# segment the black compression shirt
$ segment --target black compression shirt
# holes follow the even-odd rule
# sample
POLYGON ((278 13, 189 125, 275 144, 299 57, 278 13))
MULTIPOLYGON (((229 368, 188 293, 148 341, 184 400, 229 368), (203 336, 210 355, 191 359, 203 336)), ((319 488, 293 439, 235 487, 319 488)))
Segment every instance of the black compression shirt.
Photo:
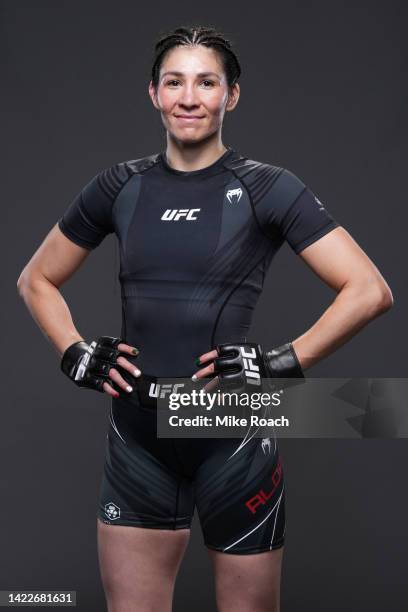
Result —
POLYGON ((229 148, 215 163, 201 170, 184 172, 169 167, 164 153, 137 160, 120 163, 99 173, 80 192, 59 221, 60 230, 76 244, 91 250, 98 246, 107 234, 115 232, 120 246, 120 279, 123 305, 122 338, 142 351, 136 361, 145 375, 188 377, 196 370, 195 359, 218 343, 245 341, 255 305, 262 290, 265 274, 273 257, 286 240, 297 254, 338 225, 308 187, 289 170, 248 159, 229 148))

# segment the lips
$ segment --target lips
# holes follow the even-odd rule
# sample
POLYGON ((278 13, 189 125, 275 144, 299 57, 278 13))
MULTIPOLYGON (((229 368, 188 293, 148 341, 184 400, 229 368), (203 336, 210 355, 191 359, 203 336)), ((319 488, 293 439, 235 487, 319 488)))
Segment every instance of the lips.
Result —
POLYGON ((197 121, 204 118, 204 117, 199 116, 183 115, 175 115, 176 119, 180 120, 189 121, 194 122, 192 121, 197 121))

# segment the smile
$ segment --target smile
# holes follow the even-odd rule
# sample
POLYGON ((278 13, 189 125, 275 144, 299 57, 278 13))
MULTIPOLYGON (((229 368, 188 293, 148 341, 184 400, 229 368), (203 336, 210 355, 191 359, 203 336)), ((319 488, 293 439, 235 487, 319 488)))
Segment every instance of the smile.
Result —
POLYGON ((203 117, 195 116, 181 115, 177 115, 175 116, 177 120, 185 121, 190 122, 194 122, 203 119, 203 117))

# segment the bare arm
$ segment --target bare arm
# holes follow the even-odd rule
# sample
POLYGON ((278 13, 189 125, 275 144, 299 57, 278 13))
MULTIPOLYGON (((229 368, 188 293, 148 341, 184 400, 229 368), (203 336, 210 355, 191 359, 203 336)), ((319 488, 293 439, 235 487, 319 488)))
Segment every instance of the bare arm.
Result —
POLYGON ((22 271, 17 283, 18 290, 32 316, 46 337, 52 344, 60 355, 73 343, 83 339, 75 327, 68 307, 59 289, 79 268, 88 256, 90 251, 75 244, 64 236, 56 224, 22 271))
MULTIPOLYGON (((69 309, 59 289, 79 268, 91 251, 75 244, 64 235, 56 224, 22 271, 17 283, 18 290, 33 318, 43 333, 61 356, 70 345, 83 339, 75 326, 69 309)), ((124 357, 120 356, 117 362, 132 374, 137 376, 141 373, 124 357)), ((110 376, 121 387, 127 390, 129 385, 115 369, 111 369, 110 376)), ((133 354, 134 348, 122 343, 118 348, 123 352, 133 354)), ((109 385, 105 381, 104 390, 117 398, 118 393, 109 385)))
POLYGON ((339 348, 372 320, 393 306, 393 298, 390 288, 374 264, 343 227, 339 227, 302 251, 300 256, 319 278, 338 293, 336 298, 312 327, 292 342, 294 348, 303 369, 307 369, 339 348))

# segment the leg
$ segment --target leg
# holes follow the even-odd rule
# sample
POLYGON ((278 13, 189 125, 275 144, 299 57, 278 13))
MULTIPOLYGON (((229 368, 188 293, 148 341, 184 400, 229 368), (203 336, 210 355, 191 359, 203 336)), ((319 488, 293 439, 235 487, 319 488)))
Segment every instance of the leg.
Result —
POLYGON ((155 410, 146 410, 136 405, 117 401, 111 413, 111 426, 108 432, 104 472, 101 485, 97 526, 100 569, 109 612, 170 612, 175 578, 189 538, 189 529, 194 506, 192 484, 177 473, 178 463, 171 440, 157 438, 155 429, 156 415, 155 410))
POLYGON ((107 525, 98 519, 97 524, 99 563, 109 612, 170 612, 172 607, 172 601, 175 579, 189 539, 189 529, 175 530, 151 529, 118 525, 107 525))
POLYGON ((281 548, 257 554, 245 555, 236 555, 223 553, 213 550, 209 551, 214 568, 217 606, 218 612, 280 612, 280 586, 283 546, 281 548))
POLYGON ((208 455, 199 468, 196 478, 196 493, 197 505, 206 545, 211 550, 210 554, 214 566, 217 600, 219 612, 278 612, 281 570, 285 525, 285 501, 282 464, 279 456, 276 439, 247 438, 242 441, 226 440, 214 440, 208 447, 208 455))

